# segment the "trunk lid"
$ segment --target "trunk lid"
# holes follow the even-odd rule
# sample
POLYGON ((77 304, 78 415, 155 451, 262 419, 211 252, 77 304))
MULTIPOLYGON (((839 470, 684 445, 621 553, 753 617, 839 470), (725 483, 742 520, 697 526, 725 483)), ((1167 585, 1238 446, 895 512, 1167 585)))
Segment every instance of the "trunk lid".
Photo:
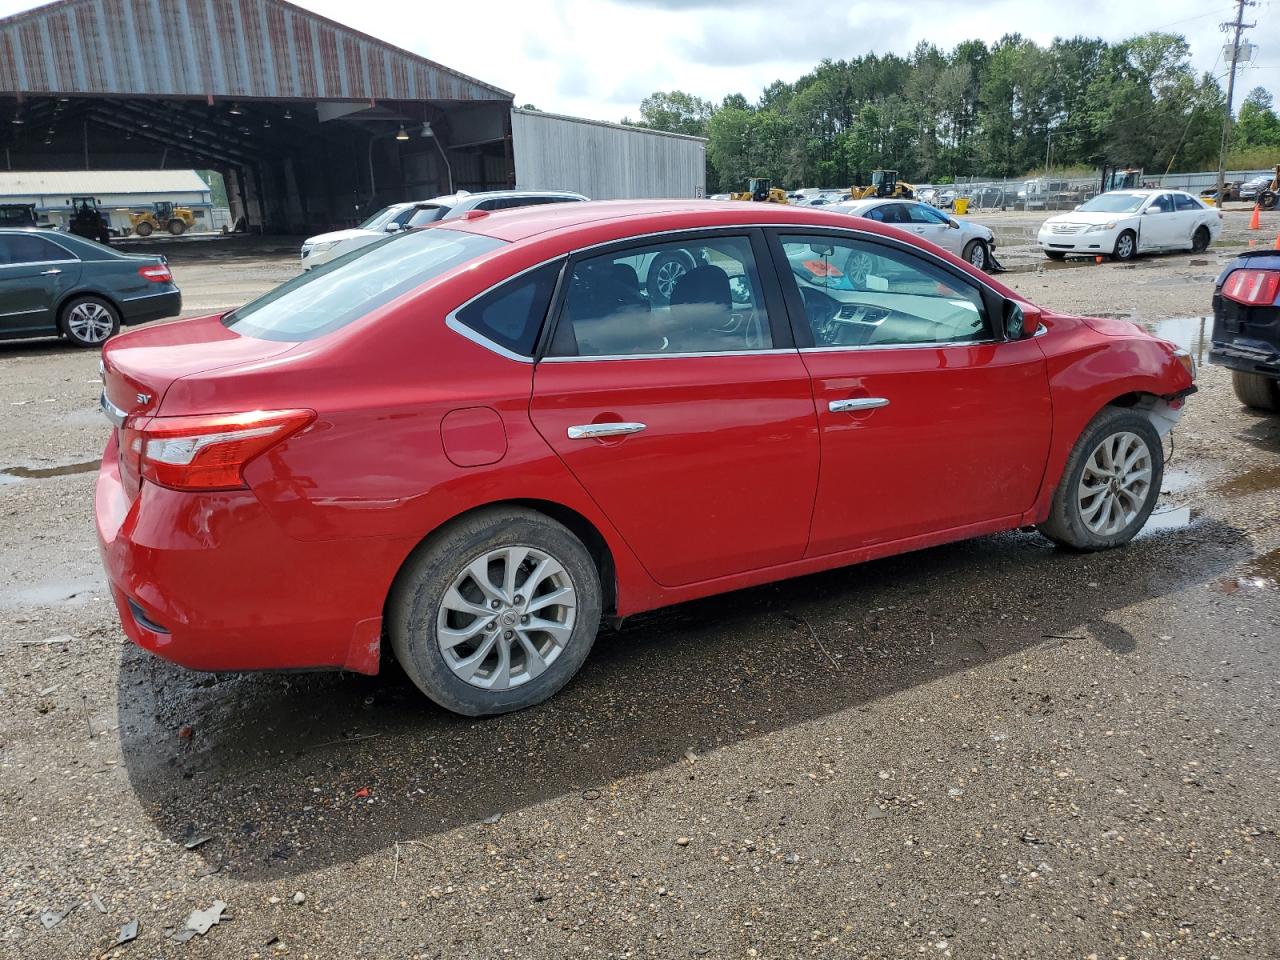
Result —
POLYGON ((226 328, 217 315, 140 328, 107 341, 103 349, 101 370, 103 383, 102 409, 118 432, 121 478, 130 499, 136 497, 140 481, 140 451, 136 425, 158 414, 171 385, 184 377, 273 358, 296 347, 297 343, 243 337, 226 328))

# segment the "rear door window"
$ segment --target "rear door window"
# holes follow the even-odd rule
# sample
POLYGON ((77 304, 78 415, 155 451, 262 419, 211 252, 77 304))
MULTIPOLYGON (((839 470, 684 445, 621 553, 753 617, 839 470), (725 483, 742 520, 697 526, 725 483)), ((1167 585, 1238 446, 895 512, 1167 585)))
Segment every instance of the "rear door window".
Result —
POLYGON ((239 334, 270 340, 301 341, 312 339, 340 328, 422 285, 468 262, 505 246, 504 240, 442 228, 397 233, 294 278, 223 318, 225 325, 239 334))
POLYGON ((1204 209, 1198 201, 1186 194, 1173 194, 1176 211, 1196 211, 1204 209))
POLYGON ((72 254, 56 244, 42 237, 25 234, 11 234, 0 237, 0 265, 15 265, 44 262, 67 261, 76 259, 72 254))

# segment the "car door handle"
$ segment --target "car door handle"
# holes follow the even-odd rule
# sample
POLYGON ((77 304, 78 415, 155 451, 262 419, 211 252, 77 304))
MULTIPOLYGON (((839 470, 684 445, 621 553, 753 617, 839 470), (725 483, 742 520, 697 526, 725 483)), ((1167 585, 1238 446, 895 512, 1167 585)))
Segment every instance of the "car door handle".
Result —
POLYGON ((57 268, 54 268, 41 272, 40 276, 50 276, 57 275, 61 274, 62 270, 57 268))
POLYGON ((867 410, 888 406, 890 402, 887 398, 855 398, 853 399, 837 400, 829 402, 829 410, 834 413, 867 410))
POLYGON ((569 439, 592 439, 637 433, 646 429, 647 424, 636 422, 607 422, 571 426, 567 428, 567 435, 569 439))

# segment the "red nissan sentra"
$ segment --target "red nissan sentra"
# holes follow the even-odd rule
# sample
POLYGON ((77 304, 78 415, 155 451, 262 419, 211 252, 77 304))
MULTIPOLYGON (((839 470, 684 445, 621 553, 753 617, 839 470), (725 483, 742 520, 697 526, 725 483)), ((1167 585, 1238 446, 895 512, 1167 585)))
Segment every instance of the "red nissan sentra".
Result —
POLYGON ((1123 545, 1144 525, 1161 489, 1162 441, 1195 385, 1192 357, 1126 322, 1065 316, 1043 310, 940 248, 868 220, 781 205, 659 201, 566 204, 471 218, 392 237, 295 279, 232 313, 129 332, 105 345, 103 409, 114 425, 97 482, 96 511, 101 550, 125 632, 140 647, 199 670, 331 668, 376 673, 384 639, 412 680, 436 703, 470 716, 515 710, 549 698, 583 665, 601 623, 663 605, 1029 524, 1068 548, 1094 550, 1123 545))

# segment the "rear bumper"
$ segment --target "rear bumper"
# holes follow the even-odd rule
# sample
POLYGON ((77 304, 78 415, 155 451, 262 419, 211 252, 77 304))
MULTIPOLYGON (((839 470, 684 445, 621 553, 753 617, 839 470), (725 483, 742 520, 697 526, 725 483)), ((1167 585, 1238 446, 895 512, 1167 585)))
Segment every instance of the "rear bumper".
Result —
POLYGON ((183 667, 208 671, 342 669, 371 674, 378 672, 382 608, 399 547, 382 540, 302 542, 283 533, 250 490, 199 494, 172 491, 144 481, 137 499, 130 501, 121 483, 114 435, 104 454, 95 490, 95 514, 101 556, 125 634, 135 645, 183 667))
POLYGON ((121 319, 123 324, 132 325, 177 316, 181 313, 182 307, 181 291, 176 287, 172 289, 149 294, 122 301, 121 306, 121 319))
POLYGON ((1280 379, 1280 348, 1271 348, 1260 342, 1252 344, 1213 342, 1209 354, 1209 361, 1215 365, 1234 370, 1265 375, 1280 379))

